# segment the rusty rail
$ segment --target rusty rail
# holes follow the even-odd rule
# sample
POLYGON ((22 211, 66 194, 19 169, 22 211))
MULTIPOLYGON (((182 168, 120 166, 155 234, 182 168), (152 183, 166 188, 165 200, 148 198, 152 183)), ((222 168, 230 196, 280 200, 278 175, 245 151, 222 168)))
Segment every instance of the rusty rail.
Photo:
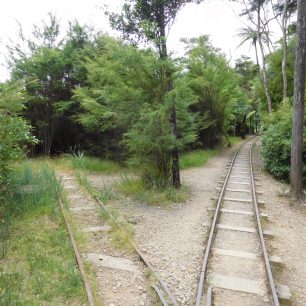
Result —
MULTIPOLYGON (((92 289, 89 281, 85 272, 84 266, 74 237, 73 231, 65 213, 63 203, 59 196, 59 201, 60 207, 65 223, 68 233, 73 249, 77 264, 79 270, 81 275, 86 292, 89 305, 93 306, 95 305, 94 300, 92 289)), ((62 182, 62 179, 60 179, 60 182, 62 182)))
MULTIPOLYGON (((153 267, 145 257, 143 253, 139 250, 138 246, 133 242, 132 241, 132 245, 141 260, 154 275, 158 281, 161 287, 165 292, 169 298, 173 306, 179 306, 173 294, 167 286, 166 284, 158 272, 154 271, 153 267)), ((102 209, 108 214, 110 218, 119 229, 122 230, 121 226, 117 221, 112 214, 97 196, 93 195, 93 197, 102 209)), ((152 286, 153 288, 156 292, 161 302, 164 306, 168 306, 168 304, 160 290, 157 286, 153 285, 152 286)))

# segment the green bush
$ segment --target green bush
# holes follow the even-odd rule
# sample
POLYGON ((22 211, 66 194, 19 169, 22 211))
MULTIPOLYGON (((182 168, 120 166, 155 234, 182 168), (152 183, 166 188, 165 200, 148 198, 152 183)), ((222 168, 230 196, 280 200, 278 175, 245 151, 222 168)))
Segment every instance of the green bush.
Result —
MULTIPOLYGON (((261 151, 265 169, 276 178, 288 181, 290 176, 291 143, 292 114, 292 107, 288 104, 283 104, 273 115, 266 119, 263 136, 261 137, 262 143, 262 149, 261 151)), ((303 159, 305 164, 306 158, 306 146, 304 140, 304 148, 303 159)), ((306 167, 304 167, 303 176, 303 180, 306 181, 306 167)))
POLYGON ((14 162, 24 157, 24 152, 27 144, 35 143, 36 139, 30 133, 31 129, 30 125, 19 115, 23 108, 24 101, 21 90, 18 84, 8 83, 0 84, 0 195, 4 194, 9 183, 8 181, 12 170, 12 166, 14 162))

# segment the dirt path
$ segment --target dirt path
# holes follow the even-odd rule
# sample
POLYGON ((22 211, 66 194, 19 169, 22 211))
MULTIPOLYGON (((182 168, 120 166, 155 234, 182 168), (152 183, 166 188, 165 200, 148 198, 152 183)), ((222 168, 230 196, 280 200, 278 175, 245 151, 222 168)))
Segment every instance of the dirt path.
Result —
POLYGON ((265 213, 269 214, 269 227, 273 230, 275 238, 268 244, 270 254, 280 256, 283 261, 283 267, 273 267, 273 271, 277 282, 286 285, 290 288, 292 295, 292 306, 306 305, 306 208, 298 208, 292 205, 291 201, 287 197, 281 196, 289 187, 277 181, 262 171, 262 164, 259 153, 260 147, 258 144, 254 150, 254 161, 258 163, 255 168, 262 185, 260 189, 263 191, 263 199, 266 203, 265 213))

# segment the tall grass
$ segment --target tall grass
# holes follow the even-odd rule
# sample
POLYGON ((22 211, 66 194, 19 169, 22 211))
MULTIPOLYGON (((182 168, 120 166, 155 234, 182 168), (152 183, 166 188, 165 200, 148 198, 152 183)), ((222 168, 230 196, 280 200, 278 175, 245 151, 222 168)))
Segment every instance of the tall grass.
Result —
POLYGON ((232 145, 233 145, 243 140, 241 139, 243 138, 236 136, 228 136, 227 138, 229 143, 232 145))
POLYGON ((0 217, 1 221, 0 234, 1 255, 0 262, 0 305, 44 305, 81 304, 86 303, 86 297, 79 272, 76 267, 75 260, 58 205, 58 197, 62 190, 53 171, 46 166, 35 170, 26 162, 13 176, 9 192, 4 196, 4 200, 0 205, 0 217))
POLYGON ((173 203, 183 202, 187 200, 189 195, 188 191, 185 186, 180 189, 176 189, 172 187, 160 188, 149 188, 145 185, 143 181, 139 179, 128 179, 126 176, 117 186, 118 190, 125 195, 131 197, 136 200, 151 205, 161 206, 166 205, 173 203))
POLYGON ((218 149, 209 149, 205 150, 198 150, 190 152, 184 153, 182 155, 180 159, 180 167, 181 169, 185 169, 195 167, 199 167, 204 165, 209 159, 213 157, 218 153, 218 149))
POLYGON ((73 168, 79 170, 85 170, 95 172, 101 172, 110 173, 117 172, 121 169, 120 165, 112 161, 91 157, 85 156, 82 152, 77 154, 70 157, 70 161, 73 168))

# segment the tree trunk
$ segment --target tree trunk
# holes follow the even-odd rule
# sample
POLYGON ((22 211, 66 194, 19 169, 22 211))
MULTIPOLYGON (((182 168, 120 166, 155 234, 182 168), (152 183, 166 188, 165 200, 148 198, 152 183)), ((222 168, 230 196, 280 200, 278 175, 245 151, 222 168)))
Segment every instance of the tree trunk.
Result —
MULTIPOLYGON (((179 159, 179 151, 176 145, 175 147, 172 151, 172 178, 173 186, 176 188, 180 188, 181 186, 180 178, 179 159)), ((175 106, 173 106, 171 112, 171 116, 170 121, 172 128, 172 132, 176 139, 177 139, 177 134, 176 115, 176 110, 175 106)))
POLYGON ((294 106, 293 113, 292 134, 291 161, 291 190, 294 200, 301 201, 302 197, 302 190, 303 186, 302 177, 303 162, 302 158, 303 152, 303 136, 304 114, 304 105, 305 83, 306 57, 306 0, 298 0, 297 5, 297 42, 295 66, 294 95, 294 106))
POLYGON ((254 44, 256 59, 257 68, 259 75, 260 73, 260 68, 258 56, 257 42, 255 40, 254 44))
POLYGON ((282 39, 283 52, 282 65, 282 69, 283 87, 283 100, 285 100, 287 98, 288 86, 286 69, 287 63, 287 16, 288 0, 285 0, 284 3, 284 10, 282 16, 282 20, 281 25, 283 38, 282 39))
MULTIPOLYGON (((172 181, 173 187, 177 188, 181 187, 180 177, 179 158, 179 151, 177 145, 172 151, 172 181)), ((166 29, 164 17, 164 7, 160 17, 161 42, 160 55, 161 60, 167 60, 168 58, 167 48, 166 41, 166 29)), ((177 129, 176 108, 174 103, 170 111, 170 122, 172 130, 172 134, 176 140, 178 138, 177 129)), ((168 92, 173 90, 173 83, 171 73, 167 68, 166 75, 168 80, 167 89, 168 92)))
POLYGON ((259 44, 262 57, 262 65, 263 83, 265 92, 267 100, 268 106, 268 111, 270 115, 272 112, 272 103, 271 98, 269 92, 268 85, 268 81, 266 67, 266 62, 264 50, 262 40, 261 34, 262 36, 261 29, 260 9, 260 4, 258 4, 257 15, 257 39, 259 44))

